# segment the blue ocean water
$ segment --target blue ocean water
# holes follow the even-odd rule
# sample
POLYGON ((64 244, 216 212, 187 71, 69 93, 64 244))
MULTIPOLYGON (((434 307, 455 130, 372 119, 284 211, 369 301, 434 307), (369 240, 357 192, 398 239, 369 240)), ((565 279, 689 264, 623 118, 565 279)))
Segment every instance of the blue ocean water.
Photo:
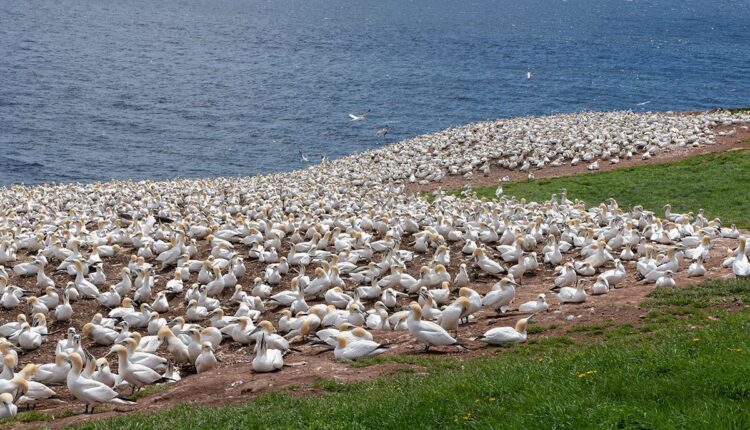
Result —
POLYGON ((334 157, 452 126, 489 118, 586 110, 683 110, 750 105, 750 3, 746 0, 500 0, 494 1, 406 0, 237 0, 195 1, 30 0, 0 2, 0 184, 87 181, 115 178, 165 178, 255 174, 301 167, 299 149, 315 161, 324 155, 334 157), (351 122, 346 113, 362 113, 372 111, 364 122, 351 122), (387 124, 390 132, 383 138, 375 131, 387 124))

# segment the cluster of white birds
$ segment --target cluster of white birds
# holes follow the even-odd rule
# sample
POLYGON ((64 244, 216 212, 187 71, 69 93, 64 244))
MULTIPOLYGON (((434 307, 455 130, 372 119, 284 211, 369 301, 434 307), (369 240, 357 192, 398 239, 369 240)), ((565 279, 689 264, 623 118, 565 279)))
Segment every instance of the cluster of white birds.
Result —
MULTIPOLYGON (((445 177, 461 175, 470 180, 474 174, 488 174, 492 166, 529 173, 531 179, 535 170, 567 166, 586 165, 589 170, 598 170, 603 163, 616 164, 623 160, 635 158, 647 160, 660 153, 715 143, 717 135, 729 135, 738 128, 746 128, 750 118, 750 113, 733 114, 723 111, 716 111, 687 115, 680 113, 615 111, 611 112, 587 112, 541 117, 522 117, 489 121, 444 130, 436 133, 420 136, 364 154, 372 157, 378 164, 378 168, 388 170, 390 178, 422 184, 439 181, 445 177), (716 126, 735 127, 728 131, 714 132, 716 126)), ((357 162, 358 156, 348 158, 350 162, 357 162)), ((369 171, 363 169, 361 174, 364 178, 369 171)))
POLYGON ((642 208, 623 209, 613 200, 588 208, 582 202, 569 200, 565 191, 545 202, 530 202, 503 197, 490 202, 467 193, 463 199, 436 193, 432 202, 404 192, 403 179, 419 174, 420 180, 431 180, 456 168, 481 169, 483 159, 501 162, 538 159, 542 147, 566 159, 565 146, 577 154, 590 150, 604 159, 602 148, 655 151, 679 141, 709 143, 708 126, 728 122, 727 114, 674 115, 620 112, 509 120, 493 123, 489 137, 474 134, 480 125, 450 130, 446 136, 463 132, 465 145, 449 146, 453 138, 437 136, 432 143, 419 145, 416 140, 294 172, 245 178, 100 183, 8 188, 0 190, 0 322, 0 417, 15 414, 17 404, 30 406, 58 395, 51 387, 62 385, 92 413, 98 403, 129 403, 120 393, 157 383, 179 381, 181 372, 208 372, 219 365, 219 350, 252 349, 251 370, 264 373, 282 369, 286 355, 299 353, 299 344, 331 349, 336 360, 355 360, 384 352, 395 345, 375 340, 389 337, 386 332, 404 330, 427 351, 431 347, 466 347, 458 337, 467 323, 513 309, 524 315, 514 327, 496 327, 471 340, 497 345, 525 342, 531 316, 554 307, 545 294, 514 307, 516 292, 546 266, 557 273, 549 289, 560 305, 581 303, 619 287, 628 275, 661 287, 674 286, 673 276, 689 261, 688 276, 703 276, 710 249, 720 240, 732 244, 722 265, 741 277, 750 275, 745 240, 735 227, 723 227, 718 219, 707 220, 703 212, 676 214, 667 205, 663 219, 642 208), (38 364, 24 357, 45 346, 47 337, 58 330, 67 333, 47 356, 49 363, 38 364), (561 130, 567 120, 567 134, 556 141, 546 135, 551 130, 561 130), (111 371, 108 357, 117 357, 117 372, 111 371), (104 349, 107 355, 96 358, 91 351, 104 349))

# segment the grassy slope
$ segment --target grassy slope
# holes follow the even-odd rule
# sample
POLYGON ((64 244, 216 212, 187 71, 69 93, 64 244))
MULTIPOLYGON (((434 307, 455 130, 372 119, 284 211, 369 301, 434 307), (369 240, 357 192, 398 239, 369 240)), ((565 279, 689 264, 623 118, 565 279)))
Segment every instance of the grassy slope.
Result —
MULTIPOLYGON (((740 312, 728 312, 711 307, 718 303, 750 303, 750 282, 712 281, 700 286, 655 292, 645 305, 649 311, 638 325, 599 324, 575 331, 586 336, 586 340, 573 342, 566 336, 533 340, 528 344, 502 351, 500 358, 477 358, 462 362, 434 357, 412 356, 396 357, 395 361, 425 365, 427 375, 405 373, 364 383, 340 384, 328 379, 315 385, 327 395, 300 397, 283 392, 264 395, 248 405, 220 408, 200 408, 184 406, 151 416, 134 416, 98 422, 82 427, 87 429, 228 428, 456 428, 549 428, 568 429, 603 428, 750 428, 750 381, 746 376, 750 371, 750 313, 744 306, 740 312)), ((375 364, 387 360, 380 358, 359 365, 375 364)))
MULTIPOLYGON (((570 199, 582 199, 588 204, 598 204, 613 196, 624 209, 638 204, 661 215, 663 205, 671 202, 674 212, 696 211, 703 207, 708 218, 720 217, 724 224, 736 223, 740 228, 750 228, 750 150, 737 151, 699 156, 668 164, 648 165, 596 173, 508 184, 503 186, 505 195, 539 201, 549 199, 553 193, 559 193, 561 188, 566 188, 570 199)), ((494 198, 495 186, 475 189, 478 195, 494 198)))

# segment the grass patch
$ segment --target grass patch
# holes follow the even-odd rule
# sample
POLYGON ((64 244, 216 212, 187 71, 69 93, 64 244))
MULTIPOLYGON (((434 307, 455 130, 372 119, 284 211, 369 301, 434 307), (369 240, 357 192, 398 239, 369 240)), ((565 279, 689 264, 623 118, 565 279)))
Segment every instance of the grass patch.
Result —
POLYGON ((28 411, 18 412, 16 416, 12 418, 6 418, 0 420, 0 426, 3 426, 7 424, 18 423, 43 422, 52 420, 54 418, 50 415, 42 412, 31 410, 33 411, 28 411))
POLYGON ((343 393, 355 391, 357 387, 357 383, 345 383, 337 381, 334 379, 320 379, 311 384, 312 388, 318 389, 333 393, 343 393))
POLYGON ((599 323, 583 325, 578 325, 570 328, 567 331, 568 334, 577 333, 584 333, 592 335, 598 335, 603 334, 605 330, 613 325, 612 322, 602 322, 604 323, 599 323))
POLYGON ((554 323, 553 323, 546 325, 542 325, 534 324, 532 321, 532 324, 527 327, 527 334, 531 335, 535 334, 539 334, 545 332, 545 331, 554 329, 558 327, 558 325, 554 323))
POLYGON ((750 280, 709 280, 699 284, 678 288, 658 288, 649 293, 648 298, 642 303, 640 307, 653 308, 668 306, 683 306, 687 309, 698 309, 713 305, 736 303, 744 305, 750 304, 750 280))
POLYGON ((634 335, 638 333, 634 326, 631 324, 623 324, 612 328, 614 329, 608 330, 605 334, 605 338, 610 340, 613 339, 627 338, 628 337, 634 335))
MULTIPOLYGON (((665 204, 671 203, 674 212, 696 211, 703 208, 707 218, 719 217, 727 225, 733 223, 742 228, 750 228, 750 201, 747 197, 747 185, 750 181, 750 150, 743 150, 697 156, 672 163, 648 165, 617 169, 611 171, 524 182, 511 183, 503 185, 505 195, 525 198, 529 201, 546 201, 554 193, 559 193, 561 188, 567 188, 570 200, 579 199, 591 205, 615 198, 623 209, 639 205, 660 215, 665 204)), ((496 186, 475 188, 478 197, 494 198, 496 186)))
POLYGON ((375 365, 392 364, 403 364, 420 366, 430 370, 451 370, 461 368, 461 361, 449 358, 443 358, 427 355, 418 355, 389 356, 378 356, 355 361, 350 365, 353 367, 366 367, 375 365))
POLYGON ((562 347, 566 347, 575 344, 575 340, 568 336, 554 336, 550 337, 547 337, 531 339, 526 343, 537 347, 538 350, 549 348, 562 347))
POLYGON ((728 109, 729 112, 733 114, 750 111, 750 107, 738 107, 740 108, 736 108, 728 109))

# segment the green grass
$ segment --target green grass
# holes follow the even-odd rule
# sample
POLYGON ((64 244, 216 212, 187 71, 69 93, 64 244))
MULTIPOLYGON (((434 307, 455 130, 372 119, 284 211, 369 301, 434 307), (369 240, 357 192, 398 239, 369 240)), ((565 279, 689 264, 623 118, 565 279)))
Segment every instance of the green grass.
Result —
POLYGON ((0 419, 0 428, 4 428, 4 425, 16 423, 20 423, 41 422, 49 421, 53 419, 51 415, 41 412, 30 410, 32 411, 19 411, 15 417, 11 418, 0 419))
POLYGON ((497 356, 461 360, 421 356, 380 357, 358 365, 400 362, 425 367, 427 374, 403 372, 359 383, 345 384, 329 379, 319 381, 312 386, 323 391, 321 395, 301 397, 283 391, 264 395, 245 405, 224 407, 202 407, 182 406, 148 416, 135 415, 83 425, 84 429, 279 428, 348 429, 381 428, 436 428, 683 429, 750 428, 750 336, 750 311, 732 312, 716 307, 711 310, 694 306, 691 300, 720 304, 733 299, 743 300, 750 295, 750 282, 711 281, 701 285, 682 289, 656 290, 650 297, 649 311, 638 325, 605 323, 575 331, 589 333, 604 331, 604 336, 575 341, 566 336, 532 339, 529 343, 511 348, 496 349, 497 356), (692 318, 699 318, 703 324, 693 327, 692 318))
POLYGON ((750 111, 750 107, 739 107, 741 108, 736 108, 728 109, 729 112, 733 114, 750 111))
POLYGON ((527 329, 527 333, 531 335, 538 334, 545 332, 545 331, 554 329, 558 327, 558 325, 554 323, 549 324, 545 325, 536 324, 532 322, 531 325, 529 325, 527 329))
MULTIPOLYGON (((507 184, 503 185, 505 195, 525 198, 529 201, 547 201, 553 193, 559 193, 561 188, 567 188, 570 200, 581 199, 589 205, 597 205, 613 196, 621 207, 628 209, 637 204, 662 216, 664 204, 671 203, 674 212, 697 211, 703 207, 708 218, 719 217, 726 226, 734 222, 739 228, 750 228, 750 192, 750 150, 743 150, 698 156, 672 163, 647 165, 595 173, 507 184)), ((479 197, 494 198, 496 186, 475 188, 479 197)))
POLYGON ((613 325, 611 322, 602 322, 604 323, 599 323, 584 325, 578 325, 571 328, 567 330, 567 333, 585 333, 595 335, 604 333, 605 330, 609 328, 613 325))
POLYGON ((731 303, 746 305, 750 304, 750 290, 747 282, 731 280, 726 281, 716 280, 708 280, 698 285, 694 285, 681 288, 665 288, 653 290, 648 296, 648 299, 641 304, 642 307, 655 307, 671 305, 679 306, 704 307, 708 305, 713 305, 731 303))

